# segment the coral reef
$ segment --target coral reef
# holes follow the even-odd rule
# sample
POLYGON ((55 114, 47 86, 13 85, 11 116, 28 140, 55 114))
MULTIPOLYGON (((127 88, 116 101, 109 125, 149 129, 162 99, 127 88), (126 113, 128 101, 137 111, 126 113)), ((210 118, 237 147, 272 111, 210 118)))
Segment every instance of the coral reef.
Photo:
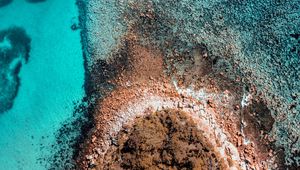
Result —
POLYGON ((13 27, 5 30, 0 31, 0 68, 1 66, 0 73, 0 114, 6 111, 12 107, 15 96, 16 97, 20 83, 19 73, 21 68, 23 64, 27 62, 29 58, 30 46, 30 39, 26 33, 22 28, 17 27, 13 27))

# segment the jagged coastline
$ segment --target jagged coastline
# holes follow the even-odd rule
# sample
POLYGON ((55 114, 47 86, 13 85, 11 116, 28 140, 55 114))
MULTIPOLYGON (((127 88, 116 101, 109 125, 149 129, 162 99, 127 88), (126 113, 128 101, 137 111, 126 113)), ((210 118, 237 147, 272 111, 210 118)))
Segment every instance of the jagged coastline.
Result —
MULTIPOLYGON (((182 25, 183 29, 177 32, 169 32, 178 20, 186 24, 197 21, 184 18, 174 19, 172 15, 162 16, 163 12, 170 8, 166 5, 174 6, 173 10, 180 7, 187 7, 193 9, 194 2, 176 6, 176 3, 155 1, 142 3, 134 1, 130 4, 117 2, 113 3, 101 1, 78 1, 81 12, 81 17, 82 41, 85 59, 85 68, 87 73, 85 89, 92 96, 89 101, 93 104, 92 119, 95 125, 91 130, 85 142, 81 146, 82 151, 77 159, 77 163, 83 168, 102 166, 97 163, 101 157, 97 150, 105 143, 113 141, 114 135, 108 141, 102 140, 104 132, 99 133, 96 126, 100 124, 114 124, 115 120, 105 120, 100 116, 111 116, 103 113, 104 107, 102 103, 123 88, 131 89, 123 84, 119 84, 116 79, 129 80, 133 75, 123 77, 123 73, 135 67, 134 62, 129 65, 126 57, 131 57, 127 52, 129 47, 123 45, 129 43, 125 40, 128 35, 134 34, 133 37, 138 37, 135 45, 147 46, 147 44, 158 49, 163 49, 163 59, 168 75, 174 76, 183 92, 190 90, 189 85, 198 82, 185 82, 194 79, 185 75, 194 73, 184 70, 185 74, 179 73, 180 67, 196 67, 189 65, 189 60, 198 67, 208 66, 211 62, 213 64, 211 72, 221 75, 213 85, 222 86, 217 83, 227 83, 233 81, 239 86, 237 93, 236 104, 235 108, 231 108, 236 113, 235 130, 245 143, 241 144, 237 136, 237 148, 248 144, 251 135, 262 138, 266 142, 267 150, 262 150, 263 146, 256 146, 251 152, 261 156, 253 156, 257 159, 266 161, 263 165, 250 162, 251 158, 242 158, 248 162, 245 166, 243 161, 239 163, 239 167, 255 168, 274 165, 274 168, 284 169, 286 165, 291 168, 299 166, 296 158, 300 155, 297 149, 300 141, 295 137, 299 132, 295 131, 296 124, 287 126, 288 120, 296 121, 298 115, 291 117, 298 108, 298 96, 297 89, 293 89, 291 96, 296 102, 289 103, 284 102, 290 98, 285 99, 276 94, 276 89, 271 88, 266 91, 263 90, 273 81, 259 67, 257 72, 253 72, 252 59, 246 59, 250 56, 239 57, 238 53, 242 53, 241 41, 238 36, 234 35, 238 31, 228 27, 226 32, 217 37, 213 32, 216 27, 222 31, 224 24, 222 15, 215 19, 214 23, 203 28, 213 30, 205 33, 210 39, 205 40, 190 33, 184 34, 189 29, 182 25), (106 53, 98 53, 102 48, 99 44, 103 39, 94 36, 101 33, 94 26, 102 22, 97 23, 98 16, 102 11, 104 7, 115 9, 125 17, 119 17, 120 29, 122 33, 118 32, 116 38, 116 44, 106 53), (199 55, 207 59, 198 61, 189 57, 199 55), (204 44, 207 51, 206 57, 201 50, 197 51, 204 44), (115 51, 124 50, 119 55, 126 58, 118 58, 115 51), (96 22, 90 25, 86 25, 87 19, 92 20, 87 22, 96 22), (266 153, 271 159, 263 158, 266 153), (163 3, 167 7, 162 11, 163 3), (184 58, 176 61, 178 56, 184 58), (208 62, 202 66, 201 62, 208 62), (286 115, 281 113, 287 111, 286 115), (289 148, 291 142, 293 146, 289 148), (272 163, 276 162, 276 166, 272 163)), ((202 6, 203 10, 212 9, 220 2, 213 2, 202 6)), ((205 70, 193 70, 199 72, 205 77, 205 70)), ((225 90, 233 84, 223 84, 225 90)), ((238 1, 236 4, 226 4, 228 9, 230 5, 239 5, 238 1)), ((251 141, 250 142, 259 145, 259 141, 251 141)), ((207 100, 208 105, 216 102, 207 100)), ((234 133, 230 141, 234 143, 234 133)), ((292 72, 297 73, 296 66, 292 72)), ((134 79, 132 83, 137 83, 134 79)))

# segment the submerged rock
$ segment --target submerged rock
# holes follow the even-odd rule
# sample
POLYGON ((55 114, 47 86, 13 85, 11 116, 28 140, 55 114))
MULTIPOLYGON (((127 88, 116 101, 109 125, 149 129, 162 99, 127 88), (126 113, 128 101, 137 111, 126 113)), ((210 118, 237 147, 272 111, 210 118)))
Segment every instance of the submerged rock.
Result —
POLYGON ((8 5, 13 1, 11 0, 0 0, 0 8, 8 5))
POLYGON ((19 73, 22 66, 24 64, 28 61, 29 57, 30 47, 30 43, 31 41, 24 29, 18 27, 15 27, 0 31, 0 89, 0 114, 6 111, 12 107, 15 96, 16 97, 20 83, 19 73))
POLYGON ((45 2, 47 0, 26 0, 27 2, 32 3, 36 3, 45 2))

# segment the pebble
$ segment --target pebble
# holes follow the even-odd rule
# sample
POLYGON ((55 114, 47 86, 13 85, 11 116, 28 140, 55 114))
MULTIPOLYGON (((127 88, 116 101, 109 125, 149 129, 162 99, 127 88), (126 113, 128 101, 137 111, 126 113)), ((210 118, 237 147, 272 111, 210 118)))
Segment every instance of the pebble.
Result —
POLYGON ((91 160, 95 157, 92 155, 86 155, 86 159, 89 160, 91 160))

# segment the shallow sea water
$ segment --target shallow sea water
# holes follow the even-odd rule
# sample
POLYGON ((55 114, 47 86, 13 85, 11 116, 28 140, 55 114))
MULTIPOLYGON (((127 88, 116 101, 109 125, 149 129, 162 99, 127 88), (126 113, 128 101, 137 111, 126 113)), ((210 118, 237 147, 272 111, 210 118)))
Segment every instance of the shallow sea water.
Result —
POLYGON ((51 149, 51 145, 55 143, 55 134, 61 126, 63 122, 71 117, 74 110, 74 102, 80 101, 85 94, 83 89, 84 79, 84 69, 79 30, 75 31, 71 30, 71 25, 77 21, 78 11, 74 0, 49 0, 37 3, 30 3, 25 0, 14 0, 10 4, 0 7, 0 31, 10 27, 15 26, 23 28, 31 39, 31 45, 30 56, 27 64, 23 64, 19 74, 20 80, 20 84, 17 95, 10 110, 0 114, 0 170, 29 169, 46 169, 45 164, 40 164, 38 160, 45 157, 50 154, 51 149))

